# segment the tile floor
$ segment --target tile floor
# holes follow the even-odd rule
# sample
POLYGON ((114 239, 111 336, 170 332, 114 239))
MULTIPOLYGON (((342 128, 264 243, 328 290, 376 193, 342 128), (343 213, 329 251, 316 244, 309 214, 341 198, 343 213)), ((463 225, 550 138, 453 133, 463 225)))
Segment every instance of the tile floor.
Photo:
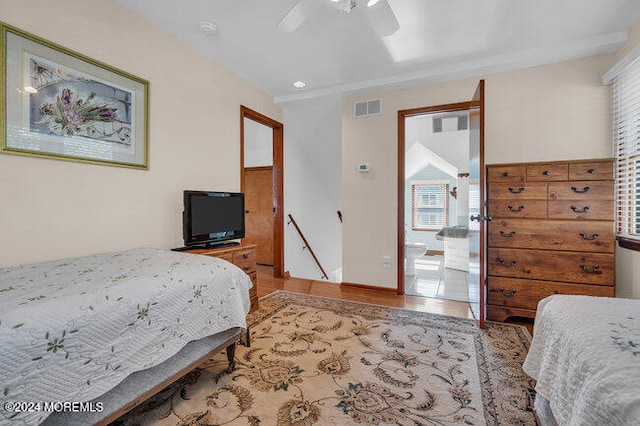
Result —
POLYGON ((468 272, 448 268, 444 268, 444 257, 441 255, 424 255, 416 260, 416 276, 405 275, 405 294, 469 302, 469 297, 468 272))

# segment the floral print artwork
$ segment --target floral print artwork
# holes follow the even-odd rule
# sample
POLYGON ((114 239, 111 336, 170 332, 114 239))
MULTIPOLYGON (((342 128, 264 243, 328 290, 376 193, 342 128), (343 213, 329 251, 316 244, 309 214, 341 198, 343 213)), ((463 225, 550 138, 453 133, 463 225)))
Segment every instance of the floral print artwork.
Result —
POLYGON ((87 140, 114 143, 124 148, 132 146, 131 136, 132 120, 131 116, 132 102, 132 93, 101 81, 91 79, 88 75, 82 74, 62 65, 52 62, 31 54, 27 54, 30 88, 29 101, 30 117, 30 131, 61 137, 80 137, 87 140))

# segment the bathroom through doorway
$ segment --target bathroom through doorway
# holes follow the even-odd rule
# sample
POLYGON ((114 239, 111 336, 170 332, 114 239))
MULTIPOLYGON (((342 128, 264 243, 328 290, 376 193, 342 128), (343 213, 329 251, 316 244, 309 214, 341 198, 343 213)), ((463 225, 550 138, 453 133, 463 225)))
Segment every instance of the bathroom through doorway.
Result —
POLYGON ((404 294, 469 302, 470 298, 469 273, 469 215, 469 175, 470 105, 468 102, 429 108, 422 113, 404 117, 404 216, 404 294))

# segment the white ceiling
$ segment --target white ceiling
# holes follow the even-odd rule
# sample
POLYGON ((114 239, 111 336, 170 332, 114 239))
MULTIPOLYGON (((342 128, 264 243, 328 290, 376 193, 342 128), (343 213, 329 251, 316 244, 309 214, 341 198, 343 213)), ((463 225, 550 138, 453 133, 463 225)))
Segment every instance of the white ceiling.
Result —
POLYGON ((288 33, 277 28, 278 23, 296 4, 298 0, 116 0, 121 4, 146 18, 258 86, 274 97, 277 103, 328 94, 378 90, 382 87, 406 87, 413 84, 472 76, 615 51, 625 42, 627 30, 640 15, 640 0, 387 0, 401 28, 391 36, 379 37, 374 30, 365 0, 355 0, 357 5, 349 14, 337 10, 329 0, 304 0, 314 4, 314 10, 294 32, 288 33), (201 20, 213 21, 220 28, 217 35, 203 33, 200 29, 201 20), (292 88, 292 82, 303 79, 308 85, 302 90, 292 88))

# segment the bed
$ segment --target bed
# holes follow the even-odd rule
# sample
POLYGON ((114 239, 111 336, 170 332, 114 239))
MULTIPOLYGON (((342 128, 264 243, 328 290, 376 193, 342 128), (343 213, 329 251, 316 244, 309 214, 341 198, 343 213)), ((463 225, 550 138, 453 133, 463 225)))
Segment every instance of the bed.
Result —
POLYGON ((541 300, 538 305, 532 344, 523 367, 524 371, 536 381, 536 393, 535 408, 542 425, 637 425, 640 420, 640 300, 584 296, 554 295, 541 300))
POLYGON ((234 345, 246 328, 246 316, 250 308, 249 291, 251 280, 240 269, 222 259, 153 249, 135 249, 127 251, 28 265, 0 268, 0 390, 3 394, 3 402, 94 402, 78 410, 78 406, 52 414, 41 405, 28 412, 0 411, 0 425, 8 421, 14 424, 87 424, 114 417, 150 396, 149 391, 186 372, 212 351, 227 347, 230 362, 234 345))

